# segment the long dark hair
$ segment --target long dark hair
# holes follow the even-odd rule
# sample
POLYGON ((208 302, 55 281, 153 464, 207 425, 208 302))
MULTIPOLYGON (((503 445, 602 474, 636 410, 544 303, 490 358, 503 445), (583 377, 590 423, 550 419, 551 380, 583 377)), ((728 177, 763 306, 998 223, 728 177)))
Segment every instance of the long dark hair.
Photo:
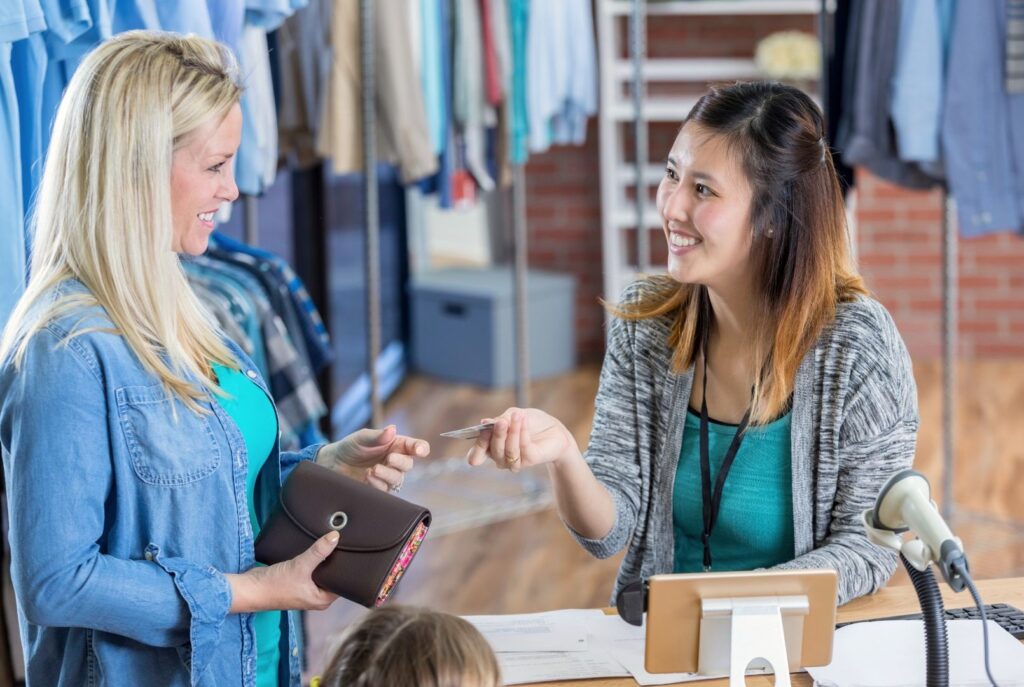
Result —
MULTIPOLYGON (((770 421, 785 409, 802 359, 823 330, 834 319, 838 303, 868 293, 851 260, 842 193, 825 136, 823 113, 809 96, 795 87, 773 82, 750 82, 714 87, 697 102, 681 126, 697 125, 708 134, 722 138, 737 157, 753 192, 749 216, 752 231, 751 264, 758 290, 760 321, 754 331, 755 353, 762 373, 756 378, 752 420, 759 423, 770 421)), ((674 349, 673 366, 679 372, 693 364, 712 318, 706 286, 678 283, 665 275, 647 278, 652 287, 639 302, 608 307, 614 315, 633 320, 675 314, 668 345, 674 349)))

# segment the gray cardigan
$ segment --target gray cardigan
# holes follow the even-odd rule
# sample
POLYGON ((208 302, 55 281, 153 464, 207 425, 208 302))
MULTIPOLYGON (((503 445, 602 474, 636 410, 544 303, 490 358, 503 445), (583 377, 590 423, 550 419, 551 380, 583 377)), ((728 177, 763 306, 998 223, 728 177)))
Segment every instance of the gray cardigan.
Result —
MULTIPOLYGON (((825 330, 799 366, 793 395, 791 427, 795 558, 777 568, 829 568, 837 570, 839 604, 874 591, 886 583, 896 566, 896 554, 871 545, 860 522, 861 511, 873 506, 876 495, 889 476, 912 465, 919 421, 916 388, 909 354, 888 312, 875 300, 863 297, 839 306, 835 321, 825 330)), ((680 375, 671 370, 671 351, 667 345, 671 316, 635 321, 613 318, 598 392, 592 433, 585 457, 598 480, 609 490, 616 508, 616 521, 603 539, 576 538, 595 557, 606 558, 629 546, 620 568, 611 599, 629 582, 673 570, 674 546, 672 507, 674 481, 693 376, 692 367, 680 375)), ((625 290, 624 302, 634 301, 648 286, 639 281, 625 290)))

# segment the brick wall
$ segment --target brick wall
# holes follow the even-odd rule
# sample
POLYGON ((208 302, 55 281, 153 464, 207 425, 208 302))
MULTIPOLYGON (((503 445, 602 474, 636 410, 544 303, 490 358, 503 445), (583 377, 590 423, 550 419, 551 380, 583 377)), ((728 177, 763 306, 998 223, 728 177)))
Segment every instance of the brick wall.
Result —
MULTIPOLYGON (((942 196, 940 192, 910 192, 858 170, 858 246, 861 269, 871 290, 891 312, 915 360, 933 358, 941 354, 942 272, 942 196)), ((980 358, 1024 355, 1024 239, 1013 232, 1007 231, 972 239, 957 239, 959 303, 958 354, 966 358, 980 358)))
MULTIPOLYGON (((893 315, 915 359, 937 358, 941 349, 941 194, 905 191, 858 170, 857 245, 861 268, 869 287, 893 315)), ((579 358, 598 359, 604 350, 603 313, 597 302, 603 291, 600 216, 600 175, 596 118, 589 127, 584 147, 557 147, 543 155, 532 155, 526 169, 530 265, 571 273, 577 280, 576 313, 579 358)), ((1024 239, 1009 232, 959 242, 960 258, 959 353, 968 358, 1024 355, 1024 239)), ((803 17, 663 17, 648 26, 648 51, 653 56, 750 56, 757 40, 772 32, 792 28, 815 31, 814 20, 803 17)), ((651 162, 665 156, 674 128, 651 131, 651 162)))

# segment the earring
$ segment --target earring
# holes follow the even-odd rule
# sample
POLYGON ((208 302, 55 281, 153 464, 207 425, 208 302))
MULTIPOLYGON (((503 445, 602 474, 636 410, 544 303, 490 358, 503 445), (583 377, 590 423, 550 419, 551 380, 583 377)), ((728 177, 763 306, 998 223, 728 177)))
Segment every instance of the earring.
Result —
POLYGON ((775 233, 773 228, 770 228, 766 230, 765 234, 767 238, 773 238, 774 234, 775 233))

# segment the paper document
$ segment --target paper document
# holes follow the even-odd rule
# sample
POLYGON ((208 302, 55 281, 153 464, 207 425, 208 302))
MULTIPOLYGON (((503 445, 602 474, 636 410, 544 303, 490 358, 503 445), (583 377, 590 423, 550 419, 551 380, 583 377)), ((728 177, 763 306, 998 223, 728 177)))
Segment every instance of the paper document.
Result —
MULTIPOLYGON (((926 684, 926 657, 923 622, 919 620, 895 620, 858 623, 840 628, 835 632, 833 658, 830 666, 807 668, 817 684, 826 687, 840 687, 856 685, 860 687, 888 687, 926 684)), ((988 685, 983 658, 983 634, 980 620, 952 620, 947 622, 949 655, 949 686, 956 687, 988 685)), ((993 621, 988 621, 990 661, 993 676, 1000 687, 1024 687, 1024 646, 993 621)))
POLYGON ((504 685, 515 685, 562 680, 569 680, 591 678, 628 677, 630 673, 612 658, 597 651, 584 652, 536 652, 532 653, 512 652, 497 654, 504 685))
POLYGON ((465 616, 465 619, 477 627, 497 653, 520 652, 582 652, 588 650, 586 623, 587 617, 595 613, 602 615, 601 611, 565 610, 531 614, 465 616))
MULTIPOLYGON (((497 654, 505 685, 517 685, 562 680, 625 677, 632 676, 639 685, 664 685, 707 680, 723 676, 701 676, 694 673, 650 674, 644 670, 645 628, 628 624, 616 615, 607 615, 599 610, 564 610, 533 614, 480 616, 464 616, 480 630, 497 654)), ((756 674, 762 671, 749 671, 748 674, 756 674)))
MULTIPOLYGON (((613 657, 626 669, 639 685, 646 686, 675 684, 712 679, 725 676, 703 676, 696 673, 648 673, 645 668, 645 626, 633 626, 623 621, 616 615, 606 615, 601 618, 593 620, 588 626, 591 644, 605 644, 613 657)), ((748 670, 747 675, 762 674, 767 671, 757 670, 748 670)))

